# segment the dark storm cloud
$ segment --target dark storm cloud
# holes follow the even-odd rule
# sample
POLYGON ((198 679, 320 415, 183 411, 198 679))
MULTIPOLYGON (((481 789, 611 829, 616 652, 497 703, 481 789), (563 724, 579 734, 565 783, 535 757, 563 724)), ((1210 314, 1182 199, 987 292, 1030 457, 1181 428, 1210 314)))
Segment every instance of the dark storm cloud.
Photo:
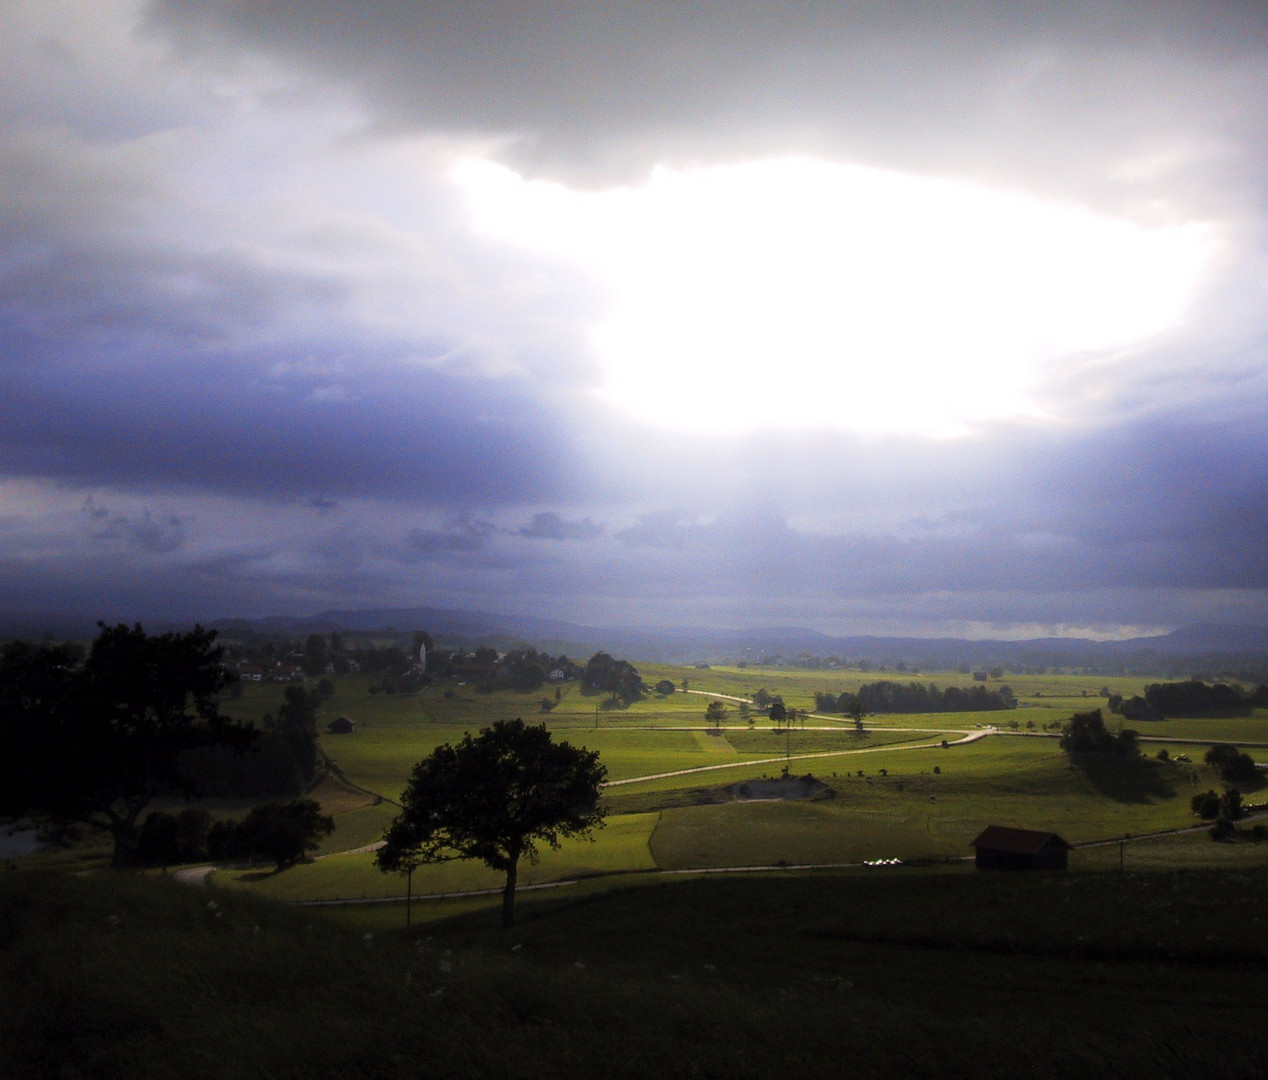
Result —
POLYGON ((124 514, 113 514, 90 497, 85 503, 84 510, 90 521, 89 538, 95 541, 123 541, 144 552, 155 554, 167 554, 180 550, 186 543, 186 522, 177 514, 153 515, 147 509, 135 518, 124 514))
POLYGON ((128 484, 138 481, 216 491, 303 496, 317 489, 331 496, 383 496, 482 503, 543 501, 559 493, 567 460, 567 435, 553 431, 542 401, 527 387, 508 380, 463 379, 415 365, 367 365, 339 374, 298 364, 294 371, 253 358, 187 355, 177 367, 158 362, 123 365, 10 364, 5 371, 4 425, 0 425, 0 470, 82 484, 128 484))
POLYGON ((566 520, 559 512, 550 511, 534 514, 529 523, 518 530, 519 535, 530 538, 560 541, 594 539, 604 534, 604 527, 587 518, 579 520, 566 520))
MULTIPOLYGON (((58 2, 14 7, 0 89, 0 606, 55 609, 63 596, 113 619, 155 611, 200 616, 423 602, 618 622, 762 620, 911 629, 962 623, 1107 625, 1268 619, 1268 383, 1262 118, 1268 103, 1268 14, 1255 4, 445 3, 159 1, 143 6, 58 2), (791 152, 977 180, 1116 212, 1146 223, 1214 220, 1222 229, 1218 263, 1183 332, 1119 358, 1069 357, 1050 377, 1049 416, 944 441, 806 430, 725 436, 660 431, 627 419, 591 393, 602 381, 589 334, 609 298, 586 271, 476 234, 449 167, 463 153, 504 161, 542 177, 593 187, 644 178, 652 165, 741 161, 791 152)), ((843 393, 842 416, 872 405, 843 393)))
POLYGON ((444 529, 412 529, 406 537, 410 554, 425 559, 443 558, 458 553, 466 554, 478 552, 484 549, 496 527, 491 523, 466 517, 452 522, 444 529))
POLYGON ((1168 170, 1193 170, 1196 183, 1209 168, 1210 145, 1256 129, 1265 86, 1260 45, 1268 34, 1268 14, 1256 4, 1103 3, 867 3, 665 2, 580 5, 552 3, 407 5, 324 0, 299 6, 275 0, 243 5, 220 0, 162 0, 153 7, 152 25, 190 48, 253 47, 358 87, 364 100, 385 122, 502 136, 518 159, 559 175, 598 178, 655 164, 801 152, 877 158, 958 172, 1021 176, 1114 199, 1129 185, 1088 164, 1172 155, 1168 170))

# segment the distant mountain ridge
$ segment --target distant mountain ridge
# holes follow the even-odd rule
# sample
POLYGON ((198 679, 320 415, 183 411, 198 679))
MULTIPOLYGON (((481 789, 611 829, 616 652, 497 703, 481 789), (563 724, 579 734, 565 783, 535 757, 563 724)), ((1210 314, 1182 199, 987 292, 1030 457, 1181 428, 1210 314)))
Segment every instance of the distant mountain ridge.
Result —
POLYGON ((219 621, 212 624, 227 632, 244 628, 291 634, 425 629, 435 637, 459 643, 479 642, 509 647, 517 642, 552 651, 580 654, 600 649, 649 662, 713 662, 748 660, 774 655, 791 660, 803 654, 889 664, 940 666, 1012 662, 1043 666, 1104 663, 1134 657, 1215 657, 1268 659, 1268 627, 1240 627, 1205 624, 1181 628, 1166 634, 1113 641, 1060 637, 1012 640, 833 635, 806 628, 770 627, 728 628, 688 627, 645 628, 588 626, 554 619, 424 607, 324 611, 312 617, 219 621))
MULTIPOLYGON (((465 646, 487 644, 506 649, 518 644, 579 657, 600 649, 647 662, 689 663, 754 661, 774 655, 790 661, 802 655, 855 661, 865 659, 877 664, 937 667, 1004 664, 1034 666, 1102 665, 1134 658, 1204 658, 1268 662, 1268 628, 1198 624, 1160 635, 1112 641, 1059 637, 1016 640, 830 635, 812 629, 780 627, 717 628, 699 627, 594 627, 556 619, 420 606, 416 607, 327 610, 314 615, 216 619, 205 622, 226 635, 257 633, 297 636, 311 634, 427 631, 443 643, 465 646)), ((95 632, 94 622, 80 616, 0 616, 0 632, 10 636, 91 637, 95 632)), ((189 624, 147 620, 146 628, 156 632, 189 624)))

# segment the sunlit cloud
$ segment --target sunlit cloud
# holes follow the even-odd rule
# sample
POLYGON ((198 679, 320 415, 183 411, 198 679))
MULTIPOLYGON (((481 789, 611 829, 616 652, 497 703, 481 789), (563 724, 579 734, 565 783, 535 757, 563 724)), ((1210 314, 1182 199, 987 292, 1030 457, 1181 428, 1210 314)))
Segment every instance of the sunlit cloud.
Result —
POLYGON ((970 184, 863 167, 792 158, 688 170, 656 169, 643 186, 579 193, 556 183, 526 180, 504 166, 466 158, 453 174, 467 194, 478 229, 507 241, 579 260, 608 283, 609 305, 591 335, 605 373, 604 397, 643 420, 696 430, 826 427, 861 432, 951 435, 977 422, 1044 414, 1044 372, 1066 357, 1109 352, 1139 344, 1178 325, 1213 256, 1215 231, 1197 224, 1148 226, 970 184))
POLYGON ((1196 622, 1268 624, 1268 487, 1264 484, 1268 286, 1262 117, 1268 101, 1263 5, 1227 6, 1216 20, 1200 5, 948 5, 893 17, 895 5, 743 3, 721 21, 707 4, 532 5, 531 19, 505 5, 426 5, 327 0, 315 5, 231 0, 30 0, 4 6, 0 79, 0 611, 80 608, 94 618, 289 613, 416 603, 616 625, 807 625, 835 631, 1128 634, 1196 622))

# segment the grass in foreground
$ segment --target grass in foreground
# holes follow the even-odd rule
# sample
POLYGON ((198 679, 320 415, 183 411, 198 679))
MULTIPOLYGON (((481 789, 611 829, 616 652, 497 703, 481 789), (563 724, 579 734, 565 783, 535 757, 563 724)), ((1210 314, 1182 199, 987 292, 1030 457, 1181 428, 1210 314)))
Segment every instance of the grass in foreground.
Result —
POLYGON ((902 870, 862 875, 703 880, 532 905, 514 932, 498 932, 486 912, 398 933, 354 931, 310 912, 113 873, 71 877, 10 873, 0 878, 0 991, 9 1005, 0 1015, 0 1074, 27 1077, 352 1078, 603 1075, 613 1077, 745 1076, 1012 1077, 1190 1076, 1217 1068, 1222 1077, 1260 1077, 1268 1068, 1258 995, 1268 963, 1268 927, 1256 915, 1268 872, 1038 875, 920 874, 902 870))

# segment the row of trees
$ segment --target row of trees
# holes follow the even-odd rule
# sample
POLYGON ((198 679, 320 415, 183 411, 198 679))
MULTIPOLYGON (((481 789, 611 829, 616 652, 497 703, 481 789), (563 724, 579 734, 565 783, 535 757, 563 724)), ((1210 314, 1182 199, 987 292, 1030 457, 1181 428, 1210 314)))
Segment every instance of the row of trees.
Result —
POLYGON ((1241 793, 1235 788, 1228 788, 1222 793, 1217 793, 1213 790, 1194 795, 1191 800, 1191 811, 1205 820, 1223 819, 1229 822, 1238 821, 1243 815, 1243 802, 1241 793))
POLYGON ((0 814, 40 813, 63 822, 76 822, 110 832, 115 865, 244 855, 256 850, 282 862, 299 858, 324 827, 315 802, 301 799, 260 806, 240 824, 213 823, 204 811, 192 808, 175 815, 146 811, 157 797, 202 796, 263 798, 299 795, 319 772, 316 724, 321 692, 288 685, 276 714, 266 714, 259 728, 221 714, 220 701, 233 680, 213 630, 148 636, 140 626, 100 626, 87 657, 67 647, 14 642, 0 648, 0 737, 4 750, 0 780, 0 814))
POLYGON ((1125 729, 1115 732, 1107 729, 1101 709, 1073 714, 1063 725, 1059 742, 1060 748, 1072 757, 1085 754, 1112 754, 1128 757, 1136 757, 1140 751, 1138 733, 1133 729, 1125 729))
POLYGON ((641 698, 645 689, 641 676, 629 661, 616 659, 601 650, 592 656, 581 673, 581 680, 584 693, 607 693, 613 701, 627 705, 641 698))
POLYGON ((1257 783, 1261 777, 1260 772, 1251 756, 1238 750, 1234 745, 1220 743, 1214 745, 1206 752, 1204 760, 1218 773, 1222 780, 1232 783, 1257 783))
POLYGON ((321 839, 334 831, 333 817, 323 814, 316 800, 303 798, 284 802, 271 802, 255 806, 242 821, 213 821, 210 813, 201 808, 189 808, 174 814, 156 810, 147 815, 139 831, 137 861, 144 864, 165 866, 211 859, 218 861, 267 858, 281 869, 297 862, 320 844, 321 839))
POLYGON ((1251 693, 1224 683, 1208 684, 1200 680, 1191 679, 1181 682, 1148 684, 1143 694, 1124 699, 1122 695, 1111 695, 1107 701, 1110 711, 1132 721, 1158 721, 1171 717, 1221 716, 1249 715, 1255 707, 1268 707, 1268 685, 1261 685, 1251 693))
POLYGON ((17 815, 32 811, 105 829, 113 838, 116 865, 137 861, 140 819, 148 806, 159 795, 193 795, 197 789, 186 767, 190 754, 216 748, 242 753, 255 744, 260 734, 251 726, 220 714, 220 695, 234 678, 222 664, 223 651, 215 644, 216 633, 196 627, 190 633, 147 636, 141 627, 99 625, 99 634, 83 664, 76 664, 62 647, 13 642, 0 651, 0 743, 4 748, 0 777, 0 814, 17 815))

